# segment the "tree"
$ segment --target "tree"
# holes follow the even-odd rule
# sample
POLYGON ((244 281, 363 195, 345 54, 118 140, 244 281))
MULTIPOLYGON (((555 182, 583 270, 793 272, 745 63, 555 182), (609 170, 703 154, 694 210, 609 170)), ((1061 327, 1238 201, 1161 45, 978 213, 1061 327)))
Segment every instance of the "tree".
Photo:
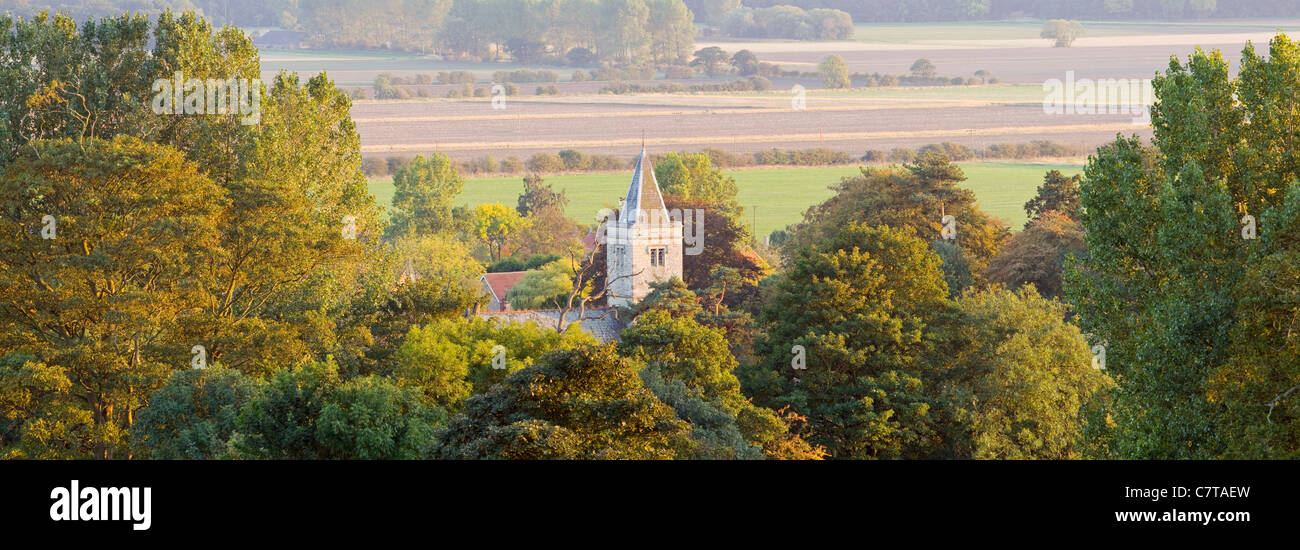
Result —
POLYGON ((911 66, 909 70, 914 78, 925 80, 934 78, 936 73, 936 68, 930 60, 923 58, 916 60, 911 66))
POLYGON ((700 200, 683 199, 676 195, 665 195, 665 205, 670 209, 691 213, 692 227, 685 233, 691 243, 696 244, 697 254, 684 254, 682 279, 694 290, 701 290, 713 284, 712 274, 716 269, 724 268, 733 270, 737 284, 730 288, 729 296, 725 296, 729 305, 747 302, 756 303, 759 298, 757 288, 758 282, 772 272, 771 266, 750 248, 751 237, 747 227, 714 204, 700 200))
POLYGON ((557 192, 537 174, 530 174, 524 178, 524 192, 519 196, 516 211, 525 218, 527 223, 516 239, 516 245, 521 252, 534 254, 562 254, 569 249, 579 246, 577 224, 566 215, 566 207, 570 203, 563 190, 557 192))
POLYGON ((464 181, 455 168, 451 160, 442 153, 433 153, 429 158, 419 154, 393 174, 394 194, 393 200, 394 212, 388 231, 390 236, 411 234, 427 235, 445 231, 452 227, 452 208, 464 185, 464 181))
POLYGON ((695 16, 695 20, 715 25, 720 24, 727 13, 732 10, 739 8, 741 5, 741 0, 685 0, 685 4, 695 16))
POLYGON ((333 391, 328 402, 322 408, 317 424, 316 437, 332 458, 368 460, 408 460, 420 458, 423 450, 432 444, 435 427, 446 420, 446 411, 425 406, 419 392, 400 387, 387 378, 369 376, 348 381, 333 391))
POLYGON ((1153 458, 1273 456, 1287 440, 1290 428, 1273 424, 1286 417, 1288 390, 1297 383, 1288 367, 1263 357, 1286 361, 1289 338, 1280 317, 1289 309, 1288 275, 1275 263, 1287 253, 1277 232, 1268 241, 1248 238, 1249 216, 1258 217, 1260 232, 1285 231, 1290 217, 1285 202, 1295 184, 1296 166, 1285 159, 1295 135, 1284 129, 1295 122, 1294 83, 1279 84, 1278 74, 1292 74, 1300 64, 1295 43, 1282 34, 1272 40, 1268 57, 1246 47, 1237 79, 1220 54, 1196 51, 1184 62, 1171 60, 1168 70, 1153 80, 1157 101, 1152 113, 1153 148, 1147 148, 1136 138, 1122 138, 1101 149, 1086 167, 1079 201, 1088 255, 1066 271, 1066 296, 1079 313, 1080 327, 1106 348, 1107 365, 1120 387, 1111 411, 1115 424, 1110 447, 1115 456, 1153 458), (1271 218, 1271 229, 1261 223, 1271 218))
POLYGON ((1300 184, 1289 187, 1283 204, 1267 211, 1261 219, 1260 246, 1252 254, 1244 275, 1234 288, 1233 296, 1237 302, 1237 317, 1231 329, 1231 345, 1225 363, 1213 371, 1207 383, 1207 397, 1211 402, 1223 404, 1226 410, 1220 426, 1226 440, 1225 456, 1233 458, 1287 459, 1296 457, 1300 450, 1300 401, 1294 397, 1300 384, 1300 371, 1297 360, 1300 356, 1300 338, 1296 338, 1293 320, 1300 316, 1300 284, 1300 248, 1295 237, 1300 226, 1300 184))
POLYGON ((711 77, 715 76, 719 65, 725 63, 729 58, 726 52, 719 47, 715 46, 712 46, 695 51, 690 66, 703 66, 707 75, 711 77))
POLYGON ((792 257, 796 251, 824 240, 850 223, 858 222, 871 226, 888 225, 895 228, 908 228, 924 240, 938 240, 942 238, 943 216, 950 215, 955 219, 956 241, 969 265, 977 285, 981 282, 984 268, 1010 233, 1004 226, 978 209, 975 196, 971 191, 957 187, 957 183, 966 179, 959 167, 950 163, 945 155, 929 153, 900 169, 895 166, 878 168, 862 167, 860 176, 842 179, 831 198, 805 212, 804 220, 793 228, 793 233, 782 249, 785 257, 792 257))
POLYGON ((523 193, 519 195, 516 209, 521 216, 529 216, 541 211, 553 208, 564 209, 569 203, 564 191, 555 191, 550 184, 546 184, 541 176, 537 174, 529 174, 523 178, 524 188, 523 193))
POLYGON ((824 84, 827 88, 848 88, 851 86, 849 70, 846 63, 840 55, 833 54, 823 59, 819 65, 819 74, 823 80, 824 84))
POLYGON ((655 176, 664 194, 687 200, 709 204, 715 209, 739 223, 743 214, 743 209, 737 201, 738 188, 734 178, 725 174, 713 166, 711 157, 705 153, 682 153, 670 152, 656 162, 654 168, 655 176))
MULTIPOLYGON (((733 372, 738 366, 728 349, 728 343, 723 330, 704 326, 671 307, 674 302, 658 297, 650 308, 638 315, 634 324, 623 331, 619 345, 620 355, 646 363, 640 374, 647 387, 675 410, 680 418, 690 424, 694 447, 689 454, 692 458, 757 459, 769 455, 779 458, 820 458, 820 454, 796 436, 789 433, 789 426, 773 411, 754 405, 740 393, 740 384, 733 372), (790 451, 801 448, 791 456, 790 451)), ((694 295, 680 287, 684 298, 689 302, 694 295)), ((670 287, 658 287, 655 293, 661 293, 670 287)))
POLYGON ((1022 231, 1013 235, 990 261, 985 275, 990 282, 999 283, 1010 289, 1017 289, 1026 284, 1032 284, 1043 296, 1060 299, 1063 295, 1063 278, 1064 266, 1068 256, 1083 257, 1087 252, 1082 228, 1078 222, 1057 211, 1050 210, 1042 213, 1022 231))
POLYGON ((742 49, 735 53, 732 57, 730 62, 738 71, 741 76, 748 76, 757 74, 759 67, 759 59, 750 50, 742 49))
POLYGON ((454 323, 452 319, 440 319, 423 327, 415 326, 410 329, 393 357, 392 373, 399 385, 419 389, 427 404, 449 411, 458 411, 471 392, 471 384, 467 379, 469 372, 465 350, 445 340, 443 335, 445 331, 441 324, 454 323))
POLYGON ((756 403, 775 409, 786 407, 809 419, 799 434, 811 444, 824 446, 833 458, 919 458, 940 455, 942 427, 936 365, 927 356, 940 337, 930 325, 949 308, 938 259, 927 243, 903 230, 848 223, 822 243, 799 250, 772 288, 772 294, 760 317, 766 331, 754 346, 761 362, 744 370, 742 382, 756 403), (803 364, 791 362, 802 354, 803 364))
POLYGON ((651 59, 657 64, 668 62, 683 62, 690 56, 693 49, 696 30, 692 22, 693 16, 681 0, 645 0, 649 10, 648 22, 649 26, 649 50, 651 59))
POLYGON ((498 203, 484 203, 474 209, 476 235, 488 246, 489 254, 492 260, 500 259, 503 247, 526 226, 526 222, 516 211, 498 203))
POLYGON ((236 430, 239 410, 260 391, 262 380, 249 377, 238 371, 217 366, 179 371, 172 375, 167 384, 151 397, 148 407, 142 410, 132 431, 133 445, 144 457, 155 459, 217 459, 229 457, 228 442, 236 430))
POLYGON ((428 451, 431 457, 451 459, 670 459, 675 457, 678 449, 688 444, 688 426, 677 418, 672 409, 658 400, 637 376, 635 364, 616 355, 612 347, 584 346, 569 350, 559 350, 546 355, 535 364, 512 374, 480 395, 470 398, 463 413, 451 419, 438 433, 437 444, 428 451))
POLYGON ((1054 19, 1045 22, 1040 33, 1040 37, 1055 40, 1055 47, 1070 47, 1078 37, 1086 33, 1083 27, 1079 22, 1072 20, 1054 19))
MULTIPOLYGON (((178 335, 184 317, 204 303, 204 296, 191 282, 217 248, 223 194, 219 188, 173 148, 122 136, 109 141, 90 139, 78 144, 67 140, 29 142, 0 177, 0 315, 0 350, 28 352, 31 373, 46 372, 68 382, 47 378, 39 395, 88 412, 93 420, 94 455, 101 458, 126 456, 126 435, 151 392, 162 386, 170 371, 188 364, 192 341, 178 335)), ((57 406, 64 416, 73 412, 57 406)))
POLYGON ((559 259, 545 265, 540 269, 530 271, 511 287, 507 294, 507 301, 514 309, 538 309, 556 306, 568 298, 573 286, 572 275, 568 260, 559 259))
POLYGON ((1082 179, 1082 175, 1077 174, 1068 178, 1057 170, 1051 170, 1045 174, 1043 184, 1038 187, 1036 195, 1025 204, 1024 208, 1029 218, 1026 227, 1040 216, 1049 211, 1056 211, 1074 220, 1078 220, 1079 198, 1079 185, 1082 179))
POLYGON ((1061 303, 1043 298, 1030 287, 1016 292, 1003 291, 970 293, 957 302, 962 314, 960 355, 952 360, 962 368, 954 386, 958 394, 949 399, 963 405, 964 436, 947 443, 956 447, 955 455, 980 459, 1084 459, 1083 437, 1086 410, 1100 407, 1102 392, 1114 385, 1105 373, 1092 367, 1092 355, 1080 329, 1066 321, 1067 308, 1061 303))
POLYGON ((445 411, 425 406, 419 390, 398 387, 388 379, 371 376, 342 381, 333 361, 312 362, 275 372, 260 393, 243 405, 237 423, 237 432, 230 442, 237 458, 270 459, 411 459, 420 456, 420 451, 432 444, 433 428, 447 417, 445 411))

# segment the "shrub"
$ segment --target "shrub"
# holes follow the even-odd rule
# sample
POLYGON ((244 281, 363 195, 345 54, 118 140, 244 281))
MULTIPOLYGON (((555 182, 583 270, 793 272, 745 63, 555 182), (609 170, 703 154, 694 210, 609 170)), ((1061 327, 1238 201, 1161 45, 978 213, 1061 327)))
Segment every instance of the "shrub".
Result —
POLYGON ((691 79, 695 77, 695 71, 692 67, 679 65, 667 66, 664 71, 666 79, 691 79))
POLYGON ((388 167, 384 160, 377 157, 364 157, 362 163, 361 168, 364 174, 370 177, 382 177, 388 174, 388 167))
POLYGON ((549 153, 539 153, 533 155, 526 164, 528 170, 540 173, 549 173, 560 172, 566 169, 563 161, 558 155, 549 153))

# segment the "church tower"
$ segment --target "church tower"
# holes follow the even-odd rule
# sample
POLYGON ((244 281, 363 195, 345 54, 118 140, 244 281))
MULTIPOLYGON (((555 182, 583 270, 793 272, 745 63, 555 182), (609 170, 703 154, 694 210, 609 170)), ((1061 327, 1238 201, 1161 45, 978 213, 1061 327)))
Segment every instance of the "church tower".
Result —
POLYGON ((629 306, 638 302, 650 293, 650 283, 667 280, 675 276, 681 278, 683 274, 683 227, 681 219, 673 220, 665 206, 654 172, 643 147, 635 165, 631 183, 615 220, 608 220, 605 226, 608 303, 613 306, 629 306))

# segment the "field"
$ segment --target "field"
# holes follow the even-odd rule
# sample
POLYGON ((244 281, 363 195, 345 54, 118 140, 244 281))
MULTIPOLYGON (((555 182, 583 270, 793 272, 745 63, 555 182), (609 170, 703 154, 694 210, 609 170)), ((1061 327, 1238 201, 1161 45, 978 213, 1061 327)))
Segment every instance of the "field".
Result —
MULTIPOLYGON (((826 199, 832 194, 829 188, 843 177, 857 175, 857 166, 734 170, 726 173, 736 178, 739 189, 739 200, 745 208, 747 222, 756 223, 756 235, 762 236, 800 220, 805 209, 826 199)), ((1046 170, 1057 169, 1068 175, 1078 173, 1081 166, 1063 164, 1001 163, 961 163, 968 179, 963 185, 975 191, 984 211, 1007 222, 1013 230, 1018 230, 1026 220, 1022 206, 1034 194, 1046 170)), ((549 175, 545 180, 556 188, 565 190, 570 202, 567 213, 581 223, 590 223, 601 208, 617 206, 619 198, 625 193, 630 177, 628 173, 549 175)), ((468 179, 458 203, 473 206, 484 203, 497 202, 513 207, 522 188, 520 177, 468 179)), ((380 205, 391 204, 393 189, 390 179, 375 179, 370 182, 370 190, 380 205)))
POLYGON ((1117 133, 1149 135, 1149 129, 1133 123, 1133 114, 1060 115, 1044 113, 1041 97, 1035 103, 1023 87, 1007 87, 1005 93, 1019 95, 1019 100, 997 101, 981 95, 1003 87, 969 87, 970 97, 963 97, 952 89, 940 94, 929 90, 910 98, 900 93, 807 93, 805 110, 792 109, 790 94, 771 93, 763 96, 685 95, 588 96, 552 98, 507 98, 504 110, 493 109, 489 100, 376 102, 358 102, 352 112, 362 139, 362 153, 372 156, 410 155, 438 151, 460 161, 483 156, 526 158, 537 152, 554 152, 571 147, 585 152, 633 157, 640 149, 643 131, 648 151, 657 153, 713 147, 735 153, 748 153, 771 148, 796 149, 827 147, 858 157, 866 151, 950 141, 980 149, 995 143, 1022 143, 1038 139, 1093 147, 1113 139, 1117 133))

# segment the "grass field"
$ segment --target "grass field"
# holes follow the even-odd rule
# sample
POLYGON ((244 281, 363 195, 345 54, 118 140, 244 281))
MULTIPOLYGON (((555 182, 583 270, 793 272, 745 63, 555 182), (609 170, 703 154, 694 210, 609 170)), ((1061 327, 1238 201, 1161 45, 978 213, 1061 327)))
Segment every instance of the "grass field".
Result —
MULTIPOLYGON (((800 220, 805 209, 828 198, 832 193, 829 187, 844 177, 859 174, 856 166, 734 170, 726 173, 736 178, 739 189, 739 200, 744 207, 747 220, 756 224, 756 234, 762 236, 800 220)), ((1018 230, 1026 220, 1022 206, 1034 194, 1046 170, 1057 169, 1068 175, 1080 172, 1080 165, 988 162, 960 164, 968 179, 963 185, 975 191, 984 211, 1007 222, 1013 230, 1018 230)), ((568 214, 580 222, 589 222, 602 207, 615 207, 627 187, 631 175, 623 173, 550 175, 545 180, 556 188, 565 190, 570 200, 568 214)), ((469 178, 458 202, 472 207, 482 203, 498 202, 513 207, 522 188, 520 177, 469 178)), ((393 190, 391 179, 375 179, 370 182, 370 190, 380 205, 391 205, 393 190)))

